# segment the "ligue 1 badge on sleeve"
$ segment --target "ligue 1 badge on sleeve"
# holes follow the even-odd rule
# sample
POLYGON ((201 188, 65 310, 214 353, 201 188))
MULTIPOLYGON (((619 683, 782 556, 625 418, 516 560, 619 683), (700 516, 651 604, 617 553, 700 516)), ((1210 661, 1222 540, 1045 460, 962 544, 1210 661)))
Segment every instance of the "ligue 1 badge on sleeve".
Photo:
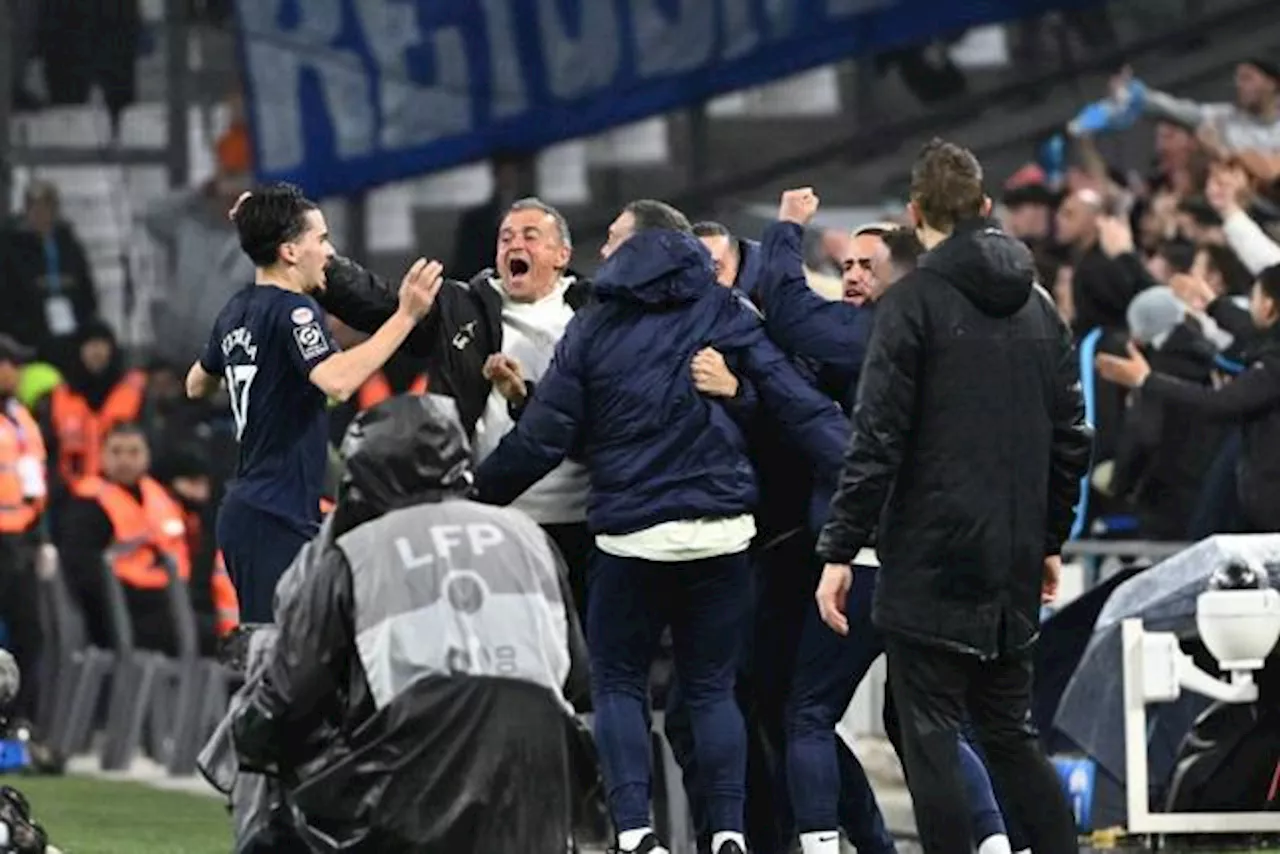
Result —
POLYGON ((312 322, 305 325, 296 327, 293 331, 295 340, 303 358, 309 360, 328 352, 329 344, 318 322, 312 322))
POLYGON ((312 322, 315 316, 312 310, 305 306, 299 306, 292 310, 290 317, 295 324, 300 326, 312 322))

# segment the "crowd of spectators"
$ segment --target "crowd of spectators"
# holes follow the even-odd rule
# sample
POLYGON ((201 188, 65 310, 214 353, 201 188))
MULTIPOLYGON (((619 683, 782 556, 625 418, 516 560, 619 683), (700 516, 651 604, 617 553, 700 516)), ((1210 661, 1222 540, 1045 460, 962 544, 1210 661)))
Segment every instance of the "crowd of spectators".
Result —
MULTIPOLYGON (((1035 159, 989 188, 1005 228, 1033 249, 1041 283, 1072 330, 1082 356, 1082 377, 1098 433, 1086 507, 1077 535, 1191 542, 1214 533, 1280 531, 1279 432, 1272 419, 1280 407, 1280 365, 1273 364, 1280 274, 1280 62, 1256 56, 1236 65, 1234 103, 1201 103, 1148 89, 1126 69, 1112 77, 1111 90, 1038 148, 1035 159), (1101 153, 1100 137, 1152 132, 1154 153, 1151 163, 1109 162, 1101 153)), ((823 257, 812 266, 836 269, 856 252, 850 235, 828 231, 813 243, 823 257)))
POLYGON ((225 400, 189 402, 181 384, 187 365, 160 356, 126 352, 111 325, 102 319, 92 270, 80 240, 59 213, 58 193, 52 185, 38 181, 27 186, 22 213, 0 226, 0 285, 7 297, 0 321, 0 392, 17 439, 1 448, 0 470, 37 460, 45 464, 37 487, 25 472, 22 499, 39 513, 0 527, 0 580, 6 641, 28 677, 11 713, 19 720, 35 719, 37 674, 49 627, 41 625, 37 578, 57 579, 80 609, 90 641, 104 649, 114 646, 104 556, 121 586, 139 647, 173 653, 179 641, 165 592, 170 568, 187 582, 204 653, 214 654, 217 639, 235 624, 235 598, 213 540, 218 491, 236 465, 235 438, 225 400))
POLYGON ((1280 531, 1279 457, 1280 365, 1275 362, 1280 302, 1280 79, 1280 64, 1254 57, 1235 66, 1235 103, 1201 104, 1147 89, 1127 71, 1115 76, 1109 96, 1084 110, 1063 136, 1043 149, 1041 160, 1018 171, 1002 188, 1005 226, 1034 249, 1043 285, 1051 291, 1082 352, 1083 378, 1098 430, 1088 507, 1092 534, 1183 541, 1215 533, 1280 531), (1096 139, 1103 134, 1132 133, 1133 122, 1142 115, 1154 121, 1155 160, 1146 171, 1104 161, 1096 139))

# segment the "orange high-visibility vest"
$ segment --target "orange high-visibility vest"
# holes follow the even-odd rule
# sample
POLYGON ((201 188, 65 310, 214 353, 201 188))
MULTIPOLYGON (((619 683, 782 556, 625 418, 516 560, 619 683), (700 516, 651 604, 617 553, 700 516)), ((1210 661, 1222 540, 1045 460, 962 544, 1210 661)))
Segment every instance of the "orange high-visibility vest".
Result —
POLYGON ((227 572, 221 550, 216 553, 211 585, 212 599, 215 609, 215 630, 218 637, 224 637, 237 628, 240 622, 239 615, 238 599, 235 589, 227 572))
MULTIPOLYGON (((226 636, 239 625, 239 610, 236 592, 227 572, 221 550, 215 550, 210 585, 211 600, 215 610, 215 631, 218 637, 226 636)), ((201 537, 205 536, 203 530, 199 513, 187 512, 185 516, 186 532, 189 553, 195 555, 200 548, 201 537)))
MULTIPOLYGON (((386 377, 384 372, 380 371, 371 376, 357 391, 356 403, 358 410, 365 411, 391 398, 394 394, 390 384, 386 377)), ((429 386, 427 374, 422 374, 414 378, 406 393, 419 395, 426 394, 429 386)))
POLYGON ((101 474, 101 447, 108 432, 117 425, 136 421, 141 413, 146 385, 146 376, 142 371, 128 371, 107 396, 99 410, 94 411, 83 396, 64 383, 55 388, 51 396, 51 414, 52 428, 57 440, 58 459, 57 464, 58 471, 64 482, 71 484, 80 478, 101 474))
POLYGON ((47 504, 47 486, 44 481, 44 471, 47 460, 44 442, 38 424, 24 405, 12 398, 3 404, 0 413, 0 534, 16 534, 25 532, 35 524, 47 504), (20 465, 38 465, 39 495, 27 495, 28 489, 19 470, 20 465))
POLYGON ((78 497, 97 501, 112 524, 114 536, 113 548, 117 551, 112 566, 116 577, 124 584, 139 589, 150 590, 163 589, 169 585, 169 577, 160 557, 168 557, 175 564, 180 580, 190 581, 190 559, 181 507, 157 481, 145 475, 139 482, 142 500, 138 501, 128 489, 97 476, 80 479, 72 489, 78 497))

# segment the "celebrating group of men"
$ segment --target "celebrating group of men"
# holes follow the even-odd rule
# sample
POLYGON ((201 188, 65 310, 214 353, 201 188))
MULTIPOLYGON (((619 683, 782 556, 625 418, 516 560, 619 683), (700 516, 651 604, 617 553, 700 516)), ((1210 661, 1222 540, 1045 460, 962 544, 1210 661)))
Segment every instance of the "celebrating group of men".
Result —
MULTIPOLYGON (((433 393, 452 397, 460 430, 475 452, 474 499, 524 511, 563 557, 586 628, 594 735, 618 852, 664 854, 651 817, 651 669, 667 629, 675 662, 666 701, 665 731, 681 765, 702 849, 715 854, 786 852, 798 837, 804 854, 836 854, 841 829, 862 853, 894 850, 865 773, 833 730, 863 676, 882 651, 888 654, 887 728, 903 761, 925 851, 1001 853, 1016 847, 1049 854, 1076 850, 1073 820, 1055 775, 1027 726, 1033 644, 1042 596, 1051 596, 1091 444, 1069 335, 1036 278, 1029 251, 991 219, 979 164, 969 151, 937 140, 922 151, 913 170, 909 229, 880 223, 856 231, 844 267, 844 299, 830 302, 809 289, 802 261, 802 233, 819 206, 812 189, 788 191, 760 244, 735 237, 717 223, 696 223, 662 201, 630 202, 613 223, 593 282, 571 274, 571 231, 559 211, 533 198, 513 204, 500 226, 495 268, 466 283, 445 279, 438 264, 418 261, 396 291, 331 248, 321 213, 292 188, 268 187, 242 199, 233 215, 258 280, 230 302, 187 382, 189 394, 211 394, 225 377, 242 442, 240 475, 219 517, 219 539, 248 620, 269 622, 275 585, 318 523, 324 397, 347 398, 400 347, 425 360, 433 393), (784 761, 749 776, 747 722, 784 761), (341 353, 323 321, 326 311, 372 337, 341 353)), ((399 645, 409 636, 364 631, 377 561, 347 556, 354 641, 334 679, 315 679, 336 654, 283 646, 238 725, 256 768, 299 769, 318 709, 349 704, 332 736, 351 739, 351 682, 394 692, 453 668, 484 676, 537 673, 537 685, 570 694, 562 668, 530 667, 537 641, 494 646, 490 632, 460 618, 440 629, 470 641, 439 664, 399 645)), ((411 504, 465 498, 471 476, 454 443, 435 463, 420 465, 436 482, 397 490, 411 504)), ((399 552, 407 567, 456 562, 460 546, 434 534, 434 554, 410 561, 410 525, 399 552)), ((499 534, 469 534, 473 563, 502 553, 499 534)), ((572 607, 550 636, 560 646, 577 631, 572 607)), ((448 593, 455 609, 474 615, 479 607, 448 593)), ((370 502, 368 481, 351 502, 370 502)), ((344 549, 374 541, 343 536, 344 549)))

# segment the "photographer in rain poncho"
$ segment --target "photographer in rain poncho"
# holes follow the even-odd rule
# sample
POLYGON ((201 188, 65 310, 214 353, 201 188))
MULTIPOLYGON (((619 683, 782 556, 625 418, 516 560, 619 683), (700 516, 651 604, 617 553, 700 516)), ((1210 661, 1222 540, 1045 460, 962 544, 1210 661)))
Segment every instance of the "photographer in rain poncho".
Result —
MULTIPOLYGON (((568 851, 575 802, 570 770, 583 748, 567 696, 586 689, 582 641, 559 553, 537 525, 518 511, 471 503, 470 450, 451 398, 399 396, 356 417, 341 448, 347 467, 335 513, 282 579, 276 601, 277 640, 231 712, 231 729, 241 772, 261 772, 279 783, 287 813, 305 849, 315 852, 494 854, 568 851)), ((242 823, 238 851, 246 849, 242 823)))

